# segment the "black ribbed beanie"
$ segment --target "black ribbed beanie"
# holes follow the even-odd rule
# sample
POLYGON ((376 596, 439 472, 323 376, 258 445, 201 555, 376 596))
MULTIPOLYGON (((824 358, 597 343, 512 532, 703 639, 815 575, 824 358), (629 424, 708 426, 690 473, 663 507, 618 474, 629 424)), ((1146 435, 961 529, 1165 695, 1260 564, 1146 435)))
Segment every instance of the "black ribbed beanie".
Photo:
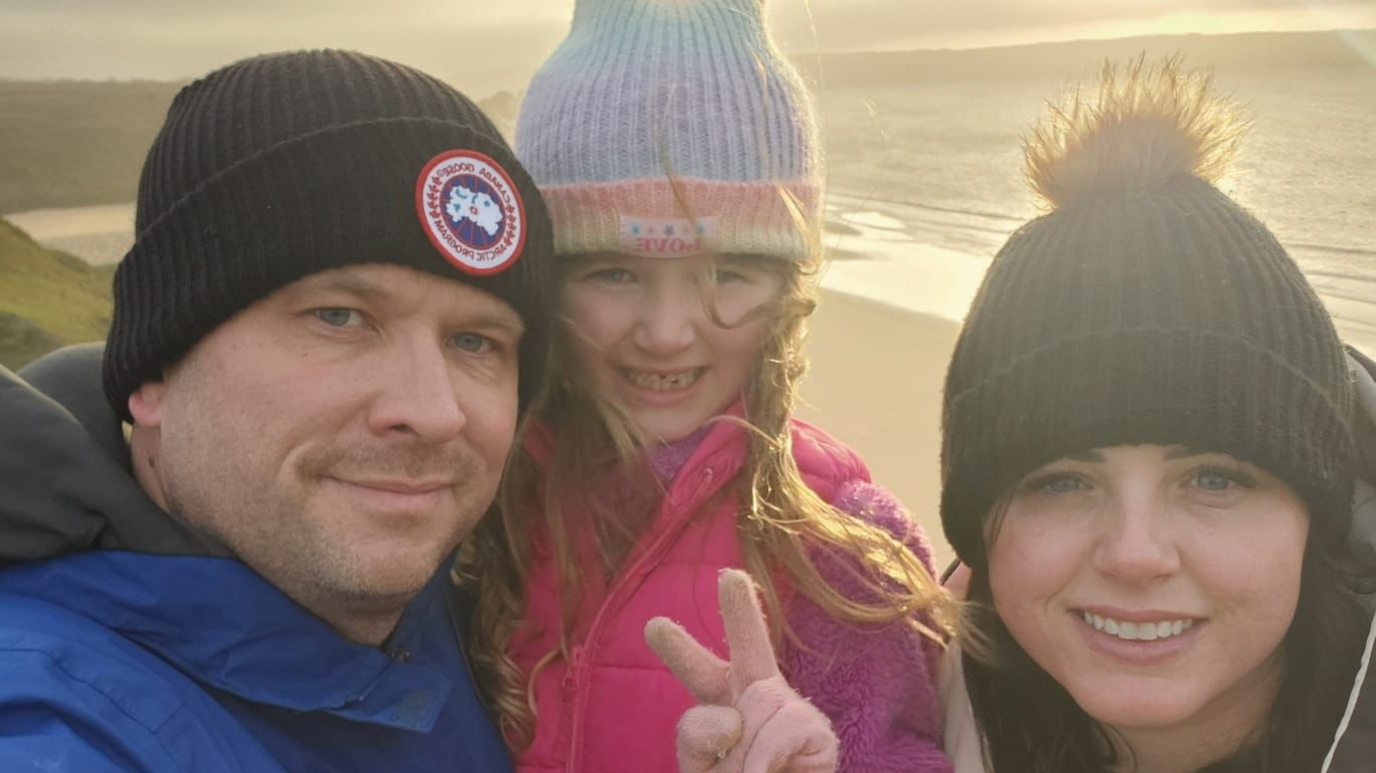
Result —
MULTIPOLYGON (((983 525, 994 504, 1026 474, 1069 453, 1122 444, 1163 444, 1228 454, 1257 465, 1294 487, 1316 518, 1349 519, 1356 456, 1349 423, 1354 396, 1340 343, 1329 315, 1297 266, 1265 226, 1205 179, 1221 169, 1240 130, 1228 122, 1205 77, 1181 75, 1173 61, 1157 72, 1130 72, 1128 82, 1109 83, 1097 108, 1078 103, 1057 115, 1072 124, 1058 135, 1041 128, 1029 143, 1029 179, 1057 208, 1020 228, 997 254, 969 311, 946 379, 943 420, 941 515, 946 536, 966 564, 985 565, 983 525)), ((1347 528, 1331 523, 1317 532, 1339 540, 1347 528)))
POLYGON ((154 380, 222 322, 281 287, 310 274, 345 265, 377 262, 400 264, 466 283, 503 299, 521 315, 527 328, 520 357, 522 405, 540 382, 548 315, 547 259, 553 249, 550 223, 538 191, 493 124, 471 101, 450 86, 412 68, 354 52, 324 50, 263 55, 234 63, 187 86, 177 95, 147 157, 140 180, 135 243, 116 272, 114 316, 103 363, 105 395, 118 414, 129 420, 127 397, 144 382, 154 380), (505 172, 511 185, 508 220, 520 223, 523 241, 510 247, 504 269, 480 275, 462 270, 437 247, 418 214, 418 178, 433 158, 452 150, 478 154, 505 172))

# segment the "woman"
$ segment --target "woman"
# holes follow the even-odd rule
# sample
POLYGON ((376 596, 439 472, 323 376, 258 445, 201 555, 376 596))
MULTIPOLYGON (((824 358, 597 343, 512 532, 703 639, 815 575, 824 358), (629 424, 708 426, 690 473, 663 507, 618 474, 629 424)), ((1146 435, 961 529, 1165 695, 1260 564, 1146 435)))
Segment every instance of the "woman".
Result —
POLYGON ((1340 724, 1364 648, 1368 618, 1356 601, 1364 583, 1346 547, 1359 452, 1353 436, 1354 384, 1330 318, 1295 264, 1267 228, 1216 188, 1243 131, 1232 104, 1214 93, 1208 78, 1184 73, 1176 59, 1150 69, 1139 60, 1122 74, 1107 70, 1095 101, 1074 97, 1034 131, 1026 146, 1028 180, 1052 210, 1018 230, 996 257, 966 320, 945 389, 942 514, 946 535, 969 570, 970 633, 963 669, 983 755, 957 754, 957 770, 1051 773, 1114 771, 1319 771, 1340 724))

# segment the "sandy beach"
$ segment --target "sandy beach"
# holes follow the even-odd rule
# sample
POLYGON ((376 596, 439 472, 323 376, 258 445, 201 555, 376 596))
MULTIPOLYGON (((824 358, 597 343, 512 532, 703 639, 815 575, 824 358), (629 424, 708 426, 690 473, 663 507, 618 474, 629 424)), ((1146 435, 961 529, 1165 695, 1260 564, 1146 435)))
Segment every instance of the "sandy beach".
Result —
POLYGON ((866 460, 875 481, 891 490, 922 524, 933 546, 938 570, 954 556, 942 534, 938 509, 941 390, 947 365, 959 328, 955 321, 935 315, 912 312, 837 291, 825 291, 811 327, 808 345, 811 367, 801 390, 805 402, 798 414, 853 447, 866 460))

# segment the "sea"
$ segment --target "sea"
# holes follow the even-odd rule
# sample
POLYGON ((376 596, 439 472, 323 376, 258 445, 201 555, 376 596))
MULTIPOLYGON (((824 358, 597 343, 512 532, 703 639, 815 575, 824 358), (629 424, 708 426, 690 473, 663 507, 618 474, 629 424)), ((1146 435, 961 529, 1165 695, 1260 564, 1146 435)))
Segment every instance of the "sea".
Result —
MULTIPOLYGON (((991 257, 1014 229, 1040 212, 1022 177, 1021 137, 1069 84, 1041 76, 1014 80, 952 79, 897 86, 822 89, 817 95, 828 162, 827 243, 836 258, 823 274, 824 286, 917 312, 962 320, 991 257)), ((1234 168, 1220 186, 1269 225, 1299 263, 1332 312, 1341 334, 1367 351, 1376 352, 1376 66, 1370 68, 1277 70, 1255 73, 1216 72, 1217 85, 1243 105, 1253 124, 1234 168)), ((98 263, 117 261, 132 243, 132 204, 7 214, 8 218, 42 242, 98 263)))
MULTIPOLYGON (((990 259, 1014 229, 1041 211, 1023 181, 1022 136, 1069 85, 1064 81, 1031 78, 1013 81, 974 80, 823 91, 818 94, 828 155, 828 242, 837 258, 824 275, 824 285, 909 309, 961 320, 990 259)), ((1376 351, 1376 67, 1352 68, 1215 74, 1217 86, 1240 103, 1252 124, 1232 171, 1219 185, 1269 226, 1294 257, 1329 308, 1342 335, 1366 351, 1376 351)))

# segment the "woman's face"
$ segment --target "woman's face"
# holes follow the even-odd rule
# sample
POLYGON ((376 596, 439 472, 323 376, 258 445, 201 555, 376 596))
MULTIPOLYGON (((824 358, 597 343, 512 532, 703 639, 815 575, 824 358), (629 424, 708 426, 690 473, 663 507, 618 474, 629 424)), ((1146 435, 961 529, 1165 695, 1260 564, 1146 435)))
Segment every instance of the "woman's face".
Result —
POLYGON ((779 296, 783 280, 779 262, 751 256, 655 258, 607 254, 578 258, 560 287, 560 309, 572 330, 579 359, 601 394, 625 410, 643 433, 665 442, 683 439, 740 396, 746 382, 759 363, 759 355, 766 324, 763 315, 753 314, 779 296), (707 314, 710 301, 724 327, 707 314))
POLYGON ((1225 455, 1154 445, 1106 447, 1058 460, 1030 473, 1015 487, 1001 523, 990 530, 989 579, 995 608, 1016 641, 1091 717, 1130 736, 1191 726, 1200 722, 1226 726, 1228 718, 1251 724, 1268 709, 1277 683, 1280 645, 1295 613, 1308 528, 1307 510, 1287 485, 1256 467, 1225 455))

